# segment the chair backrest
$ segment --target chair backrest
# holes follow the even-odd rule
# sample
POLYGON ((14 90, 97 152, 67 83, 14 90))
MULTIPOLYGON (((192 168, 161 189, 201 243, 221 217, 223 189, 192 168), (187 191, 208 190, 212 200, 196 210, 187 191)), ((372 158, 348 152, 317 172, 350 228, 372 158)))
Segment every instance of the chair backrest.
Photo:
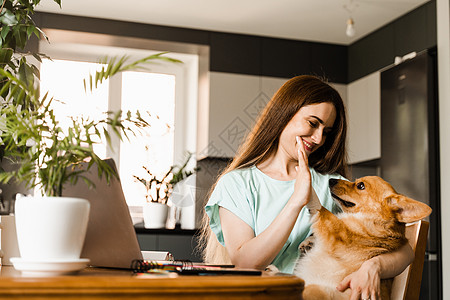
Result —
POLYGON ((410 300, 419 299, 423 267, 428 234, 429 222, 421 220, 417 222, 409 224, 406 227, 405 234, 415 254, 414 261, 400 274, 394 278, 391 294, 391 300, 401 300, 406 299, 410 300))

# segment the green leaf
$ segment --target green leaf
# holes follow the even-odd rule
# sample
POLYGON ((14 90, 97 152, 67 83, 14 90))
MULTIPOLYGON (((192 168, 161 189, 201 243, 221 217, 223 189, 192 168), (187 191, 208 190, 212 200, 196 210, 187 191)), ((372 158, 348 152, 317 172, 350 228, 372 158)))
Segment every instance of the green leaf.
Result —
POLYGON ((27 26, 27 38, 29 39, 31 36, 35 31, 35 27, 34 25, 31 25, 27 26))
MULTIPOLYGON (((4 6, 2 13, 0 15, 0 22, 5 25, 9 26, 13 26, 18 24, 18 22, 15 15, 8 9, 7 10, 4 6)), ((5 1, 7 0, 3 0, 5 1)))
POLYGON ((3 41, 4 40, 5 40, 6 37, 10 31, 10 27, 8 26, 3 26, 1 30, 0 35, 3 41))
POLYGON ((4 98, 8 95, 10 86, 11 85, 11 81, 7 81, 3 83, 0 90, 0 96, 4 98))
POLYGON ((15 39, 17 47, 21 49, 24 49, 27 42, 27 36, 26 29, 22 26, 19 25, 19 26, 14 27, 13 31, 13 35, 15 39))
POLYGON ((40 33, 39 29, 35 27, 33 32, 35 36, 39 39, 40 39, 40 33))
POLYGON ((0 64, 6 64, 11 61, 11 60, 13 53, 13 49, 7 48, 2 48, 0 51, 0 64))
POLYGON ((117 73, 120 69, 124 62, 127 58, 128 57, 124 56, 119 60, 119 62, 115 64, 115 59, 113 62, 114 65, 113 66, 111 69, 110 73, 109 74, 113 75, 117 73))
MULTIPOLYGON (((99 87, 98 86, 98 84, 99 80, 101 84, 101 82, 100 73, 98 72, 95 73, 95 78, 94 82, 95 84, 95 88, 99 87)), ((102 69, 103 71, 103 68, 102 69)))
POLYGON ((103 134, 104 132, 104 135, 106 139, 108 145, 111 146, 111 138, 109 133, 106 129, 105 127, 103 134))
POLYGON ((20 63, 19 70, 19 79, 25 83, 27 87, 32 87, 34 83, 34 73, 32 68, 28 65, 24 59, 22 59, 20 63))
POLYGON ((42 63, 42 60, 39 54, 35 53, 32 53, 33 57, 38 61, 41 63, 42 63))
POLYGON ((90 91, 92 91, 93 87, 92 76, 89 76, 89 81, 90 91))
MULTIPOLYGON (((39 33, 45 38, 48 43, 49 41, 48 36, 46 35, 44 31, 43 31, 38 27, 36 27, 36 31, 37 29, 39 33)), ((37 34, 37 37, 40 38, 39 34, 37 34)))
POLYGON ((40 79, 40 71, 35 65, 31 65, 32 71, 35 76, 39 79, 40 79))
POLYGON ((15 97, 16 102, 19 103, 24 103, 24 100, 23 102, 25 95, 25 91, 26 90, 20 89, 15 97))

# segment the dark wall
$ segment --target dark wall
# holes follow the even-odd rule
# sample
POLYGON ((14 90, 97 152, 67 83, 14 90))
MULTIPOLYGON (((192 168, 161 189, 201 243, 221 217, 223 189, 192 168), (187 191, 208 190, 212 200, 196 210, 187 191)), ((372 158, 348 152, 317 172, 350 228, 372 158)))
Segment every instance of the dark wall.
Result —
POLYGON ((436 23, 436 1, 432 0, 354 43, 349 46, 256 36, 208 31, 111 20, 46 13, 36 13, 35 22, 42 28, 60 29, 123 36, 206 45, 210 46, 210 71, 289 78, 302 74, 313 74, 326 77, 332 82, 346 84, 392 64, 395 56, 402 56, 413 51, 421 51, 436 46, 437 42, 436 23))
POLYGON ((351 82, 371 73, 393 64, 395 56, 402 56, 414 51, 419 52, 423 50, 431 48, 437 45, 436 2, 433 0, 425 4, 365 37, 352 44, 348 48, 348 82, 351 82))
POLYGON ((255 75, 260 75, 287 78, 303 74, 314 74, 327 77, 331 82, 342 83, 347 83, 347 46, 322 43, 317 43, 238 34, 225 33, 163 26, 103 19, 63 15, 48 13, 37 13, 34 18, 38 26, 42 28, 60 29, 123 36, 206 45, 210 46, 210 71, 255 75))
POLYGON ((223 33, 211 32, 210 47, 211 63, 210 67, 212 71, 258 75, 288 78, 303 74, 312 74, 327 77, 331 82, 342 83, 347 83, 347 47, 339 45, 291 40, 242 35, 223 33))

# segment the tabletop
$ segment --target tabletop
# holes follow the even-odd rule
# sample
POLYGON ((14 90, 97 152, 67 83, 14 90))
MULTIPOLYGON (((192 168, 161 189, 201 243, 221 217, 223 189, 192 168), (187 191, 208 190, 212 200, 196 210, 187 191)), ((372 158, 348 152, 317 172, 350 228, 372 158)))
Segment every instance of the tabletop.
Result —
POLYGON ((174 273, 160 275, 152 274, 134 274, 130 271, 95 268, 87 268, 75 274, 59 276, 43 277, 35 277, 25 276, 10 266, 2 266, 0 270, 0 298, 29 299, 60 299, 65 298, 80 299, 200 299, 300 299, 304 285, 304 281, 296 276, 287 274, 271 274, 263 272, 260 276, 229 275, 191 276, 181 276, 174 273))

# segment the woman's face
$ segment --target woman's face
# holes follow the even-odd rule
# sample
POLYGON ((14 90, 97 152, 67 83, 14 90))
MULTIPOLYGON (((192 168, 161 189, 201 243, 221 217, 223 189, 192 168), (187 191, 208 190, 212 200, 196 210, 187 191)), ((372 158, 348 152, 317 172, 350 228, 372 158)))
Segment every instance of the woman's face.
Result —
POLYGON ((323 103, 308 105, 301 108, 288 123, 282 132, 280 138, 280 146, 282 150, 295 159, 297 159, 297 147, 296 136, 299 136, 303 142, 303 146, 308 156, 324 144, 327 134, 331 131, 336 118, 336 110, 333 104, 326 102, 323 103))

